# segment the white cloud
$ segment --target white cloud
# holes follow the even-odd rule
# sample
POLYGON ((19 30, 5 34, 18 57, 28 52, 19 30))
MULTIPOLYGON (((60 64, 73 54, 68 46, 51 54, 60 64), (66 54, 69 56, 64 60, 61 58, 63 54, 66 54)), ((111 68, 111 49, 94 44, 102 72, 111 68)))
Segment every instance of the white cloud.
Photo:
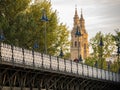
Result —
POLYGON ((89 38, 90 38, 95 35, 98 31, 103 31, 101 32, 107 33, 109 32, 114 33, 114 29, 119 28, 120 28, 120 9, 119 11, 120 7, 120 0, 51 0, 51 1, 53 5, 53 9, 57 9, 59 17, 60 17, 60 21, 66 24, 70 27, 71 30, 73 26, 73 20, 75 8, 75 6, 77 3, 78 13, 80 16, 80 12, 81 8, 83 8, 83 12, 86 23, 86 27, 87 31, 89 34, 89 38))

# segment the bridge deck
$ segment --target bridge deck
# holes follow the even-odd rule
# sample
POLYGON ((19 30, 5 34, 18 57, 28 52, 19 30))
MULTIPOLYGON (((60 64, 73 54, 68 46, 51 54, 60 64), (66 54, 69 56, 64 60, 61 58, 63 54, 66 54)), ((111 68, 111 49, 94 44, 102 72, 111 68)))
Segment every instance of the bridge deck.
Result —
MULTIPOLYGON (((72 78, 71 77, 75 79, 75 80, 72 81, 76 81, 76 79, 77 78, 81 79, 80 80, 76 82, 80 82, 86 80, 90 83, 94 81, 95 82, 102 82, 106 83, 107 82, 119 84, 120 82, 120 75, 117 73, 112 72, 100 69, 93 67, 88 66, 83 64, 74 62, 70 60, 66 60, 56 57, 39 53, 37 52, 32 51, 17 47, 9 45, 2 43, 0 45, 0 57, 1 55, 0 63, 1 67, 6 65, 9 66, 15 67, 19 67, 18 71, 19 70, 22 70, 19 68, 22 68, 30 70, 36 71, 45 72, 50 74, 51 76, 50 77, 54 76, 52 75, 50 73, 55 74, 57 75, 56 80, 59 76, 59 79, 61 74, 62 78, 62 79, 66 79, 62 77, 72 78)), ((46 77, 50 75, 46 74, 48 75, 46 77)), ((46 73, 42 74, 43 75, 46 73)))

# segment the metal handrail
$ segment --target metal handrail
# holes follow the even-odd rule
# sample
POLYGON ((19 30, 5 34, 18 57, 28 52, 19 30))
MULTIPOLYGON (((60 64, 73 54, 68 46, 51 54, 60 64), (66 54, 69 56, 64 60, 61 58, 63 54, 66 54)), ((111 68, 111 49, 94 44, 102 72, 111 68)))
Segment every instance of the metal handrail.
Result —
POLYGON ((100 79, 104 80, 108 80, 116 82, 120 82, 120 75, 117 73, 116 73, 109 71, 104 70, 94 67, 89 66, 79 63, 74 62, 70 60, 66 60, 66 62, 64 59, 53 56, 48 55, 33 51, 17 47, 3 43, 0 43, 0 55, 2 62, 6 62, 11 63, 15 65, 16 64, 33 67, 36 68, 43 68, 48 70, 52 70, 54 71, 67 73, 76 75, 80 76, 84 76, 87 77, 100 79))

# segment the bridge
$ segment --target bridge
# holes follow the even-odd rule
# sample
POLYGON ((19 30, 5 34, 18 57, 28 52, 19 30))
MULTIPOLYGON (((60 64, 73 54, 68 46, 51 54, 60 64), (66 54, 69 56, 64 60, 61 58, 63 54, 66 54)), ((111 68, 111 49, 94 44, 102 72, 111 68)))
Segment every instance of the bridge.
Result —
POLYGON ((120 88, 120 74, 105 70, 94 67, 88 66, 81 63, 77 63, 72 61, 73 60, 65 60, 58 57, 48 55, 37 52, 30 50, 25 49, 11 45, 6 44, 4 43, 0 43, 0 90, 119 90, 120 88))

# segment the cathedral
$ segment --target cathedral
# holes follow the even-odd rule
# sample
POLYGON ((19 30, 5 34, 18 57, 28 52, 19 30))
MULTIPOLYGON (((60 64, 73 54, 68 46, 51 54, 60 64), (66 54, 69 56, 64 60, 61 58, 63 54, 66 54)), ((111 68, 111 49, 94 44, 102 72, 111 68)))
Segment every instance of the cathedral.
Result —
POLYGON ((71 60, 78 59, 81 57, 83 59, 87 58, 89 56, 89 52, 88 39, 88 33, 86 32, 85 25, 85 21, 83 17, 82 10, 81 11, 80 19, 77 12, 77 8, 75 8, 75 14, 73 20, 74 18, 73 28, 71 32, 71 45, 70 49, 71 55, 71 60), (75 34, 78 33, 78 31, 80 35, 75 34))

